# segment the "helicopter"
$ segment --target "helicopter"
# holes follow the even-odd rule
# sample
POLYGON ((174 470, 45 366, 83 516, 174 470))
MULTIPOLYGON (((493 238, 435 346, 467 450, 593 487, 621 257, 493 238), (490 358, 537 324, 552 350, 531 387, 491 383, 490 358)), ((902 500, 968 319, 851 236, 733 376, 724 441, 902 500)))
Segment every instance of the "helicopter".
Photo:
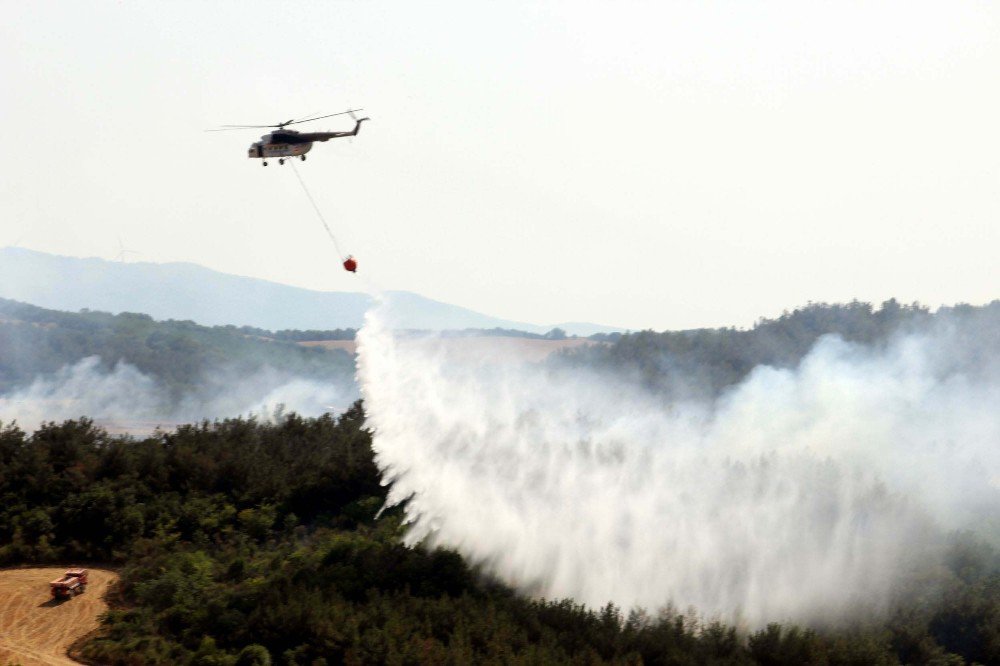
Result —
POLYGON ((263 167, 268 165, 267 158, 278 158, 279 165, 284 163, 286 158, 299 157, 301 161, 306 161, 306 155, 312 148, 314 142, 324 142, 330 139, 357 135, 362 123, 370 118, 356 118, 355 113, 363 109, 349 109, 351 110, 315 117, 308 117, 301 119, 293 119, 273 125, 227 125, 207 131, 229 131, 242 129, 275 128, 270 132, 262 136, 260 141, 254 142, 248 150, 248 158, 262 159, 263 167), (285 128, 290 125, 314 121, 341 115, 350 115, 355 121, 355 127, 352 131, 330 132, 311 132, 305 133, 285 128))

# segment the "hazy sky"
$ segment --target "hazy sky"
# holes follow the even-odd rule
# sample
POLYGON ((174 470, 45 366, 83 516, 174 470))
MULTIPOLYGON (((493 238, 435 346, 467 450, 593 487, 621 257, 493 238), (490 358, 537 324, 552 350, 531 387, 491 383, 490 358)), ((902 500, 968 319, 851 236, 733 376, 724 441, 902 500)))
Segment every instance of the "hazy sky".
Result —
MULTIPOLYGON (((323 290, 404 289, 502 317, 544 323, 581 319, 640 329, 746 324, 807 302, 897 299, 927 303, 984 302, 1000 296, 997 252, 1000 237, 1000 4, 956 2, 408 3, 3 2, 0 26, 0 109, 6 157, 0 167, 0 243, 78 256, 116 257, 120 236, 132 261, 192 261, 215 269, 323 290), (360 259, 361 275, 345 274, 288 165, 263 167, 245 153, 263 131, 204 133, 219 124, 262 124, 361 105, 373 119, 356 139, 317 144, 300 170, 345 247, 360 259)), ((348 129, 351 121, 333 119, 302 126, 308 129, 348 129)))

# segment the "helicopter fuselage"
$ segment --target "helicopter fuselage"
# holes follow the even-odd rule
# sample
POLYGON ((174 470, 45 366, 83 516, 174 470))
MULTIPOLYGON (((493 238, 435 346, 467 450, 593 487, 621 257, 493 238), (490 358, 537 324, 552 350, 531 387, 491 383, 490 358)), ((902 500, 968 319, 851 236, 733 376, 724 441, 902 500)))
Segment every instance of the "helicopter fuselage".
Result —
POLYGON ((326 141, 336 134, 329 132, 302 133, 291 130, 281 130, 262 135, 261 140, 251 145, 248 152, 248 157, 253 158, 286 157, 293 157, 303 155, 311 150, 314 141, 326 141))
POLYGON ((339 132, 312 132, 306 133, 280 128, 262 136, 260 141, 253 143, 248 150, 248 158, 262 159, 267 166, 267 158, 279 157, 279 164, 283 163, 285 157, 298 157, 305 161, 305 154, 311 150, 314 142, 324 142, 330 139, 357 135, 361 125, 367 118, 357 119, 353 131, 339 132))
POLYGON ((298 143, 293 144, 287 143, 271 143, 263 141, 259 141, 251 145, 248 151, 248 158, 259 158, 264 159, 276 157, 293 157, 303 155, 311 150, 312 146, 312 142, 298 143))

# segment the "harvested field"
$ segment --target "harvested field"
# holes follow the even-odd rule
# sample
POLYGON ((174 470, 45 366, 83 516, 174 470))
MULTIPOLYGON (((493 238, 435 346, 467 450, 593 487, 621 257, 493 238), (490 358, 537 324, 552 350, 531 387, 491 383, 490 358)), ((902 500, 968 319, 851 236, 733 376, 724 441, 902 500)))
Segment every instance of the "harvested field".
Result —
MULTIPOLYGON (((551 354, 563 350, 605 343, 583 338, 573 338, 562 340, 510 337, 471 336, 467 337, 456 337, 434 338, 435 342, 445 348, 448 354, 455 354, 457 358, 470 358, 488 354, 496 360, 536 362, 543 360, 551 354)), ((353 354, 355 350, 355 340, 332 340, 328 341, 305 341, 297 343, 304 346, 315 346, 330 349, 341 349, 353 354)), ((413 342, 420 342, 427 338, 414 338, 413 342)), ((400 342, 404 344, 411 342, 403 338, 400 342)))
POLYGON ((89 584, 86 593, 64 601, 52 600, 48 583, 62 575, 67 567, 0 569, 0 665, 17 664, 22 666, 77 665, 67 655, 67 650, 75 640, 98 627, 98 616, 107 609, 104 597, 110 584, 117 579, 117 574, 109 570, 89 569, 89 584))
POLYGON ((352 354, 354 354, 356 345, 354 340, 321 340, 317 341, 303 341, 296 343, 302 346, 311 347, 320 347, 326 349, 340 349, 352 354))

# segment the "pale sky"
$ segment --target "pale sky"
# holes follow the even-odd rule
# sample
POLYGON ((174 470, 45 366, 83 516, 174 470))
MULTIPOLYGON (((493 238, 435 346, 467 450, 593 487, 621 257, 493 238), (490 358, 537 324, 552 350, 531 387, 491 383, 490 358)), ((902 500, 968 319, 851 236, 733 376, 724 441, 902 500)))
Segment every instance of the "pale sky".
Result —
MULTIPOLYGON (((0 26, 0 109, 6 157, 0 166, 0 243, 67 255, 115 258, 120 236, 132 261, 190 261, 222 271, 322 290, 402 289, 509 319, 535 322, 590 321, 635 329, 743 325, 811 301, 883 300, 890 297, 929 304, 980 303, 1000 297, 1000 2, 833 2, 521 3, 3 2, 0 26), (204 133, 221 124, 263 124, 360 105, 372 119, 357 138, 318 144, 299 168, 346 250, 359 257, 360 276, 345 273, 290 168, 246 158, 247 148, 263 131, 204 133)), ((351 121, 334 119, 300 126, 304 130, 350 129, 351 121)))

